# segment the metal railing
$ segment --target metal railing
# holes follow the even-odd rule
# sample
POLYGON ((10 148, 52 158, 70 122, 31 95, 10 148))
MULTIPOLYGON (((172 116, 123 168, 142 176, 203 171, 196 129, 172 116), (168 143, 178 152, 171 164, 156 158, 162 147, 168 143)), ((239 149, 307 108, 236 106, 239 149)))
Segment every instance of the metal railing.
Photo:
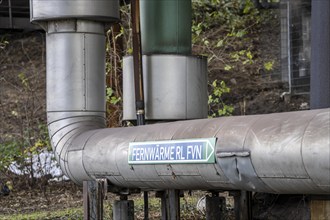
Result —
POLYGON ((27 0, 0 0, 0 28, 7 28, 11 29, 20 28, 24 29, 25 27, 27 28, 31 28, 29 21, 30 14, 29 9, 29 1, 27 0))
POLYGON ((282 41, 281 46, 282 74, 282 81, 287 81, 289 84, 289 93, 298 94, 308 94, 310 89, 310 69, 311 47, 311 28, 310 23, 311 17, 310 0, 295 0, 297 1, 281 0, 281 37, 282 41))

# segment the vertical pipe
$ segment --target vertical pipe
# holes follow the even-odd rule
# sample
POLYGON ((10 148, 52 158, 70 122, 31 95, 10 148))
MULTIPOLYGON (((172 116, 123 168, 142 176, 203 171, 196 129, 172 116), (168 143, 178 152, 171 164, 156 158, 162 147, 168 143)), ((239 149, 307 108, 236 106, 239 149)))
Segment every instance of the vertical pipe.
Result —
POLYGON ((305 77, 310 76, 310 69, 311 39, 311 2, 310 0, 306 0, 301 3, 301 29, 302 27, 301 33, 302 37, 301 48, 299 54, 299 77, 305 77))
POLYGON ((288 77, 289 89, 288 94, 291 94, 292 90, 292 81, 291 77, 292 75, 292 71, 291 58, 292 60, 291 53, 291 27, 290 29, 291 18, 290 20, 291 13, 290 9, 291 11, 290 1, 288 1, 287 4, 287 38, 288 62, 288 77))
POLYGON ((9 24, 10 28, 13 28, 13 22, 12 11, 12 7, 11 0, 8 0, 9 14, 9 24))
MULTIPOLYGON (((140 0, 133 0, 131 3, 132 31, 133 29, 133 56, 134 74, 135 96, 137 123, 138 126, 145 124, 145 109, 144 96, 143 79, 142 56, 141 40, 140 19, 140 0)), ((148 210, 148 193, 146 190, 144 193, 144 219, 147 220, 149 219, 148 210)))
POLYGON ((287 64, 288 70, 287 68, 288 82, 289 90, 281 94, 281 97, 283 97, 286 95, 291 95, 292 91, 292 69, 291 58, 292 60, 291 53, 291 17, 290 19, 291 13, 290 9, 291 11, 290 1, 287 1, 286 4, 286 19, 287 39, 287 64))
POLYGON ((311 80, 310 103, 311 109, 325 108, 330 107, 330 65, 330 33, 329 35, 330 27, 330 1, 326 0, 312 0, 312 31, 311 42, 312 46, 311 69, 311 80))
POLYGON ((159 0, 141 0, 141 24, 142 50, 143 54, 191 54, 191 25, 192 21, 191 14, 192 10, 191 5, 191 0, 173 0, 169 1, 159 0))
POLYGON ((212 193, 212 196, 206 196, 206 220, 210 220, 225 219, 226 202, 224 197, 219 197, 219 194, 217 193, 212 193))
POLYGON ((141 39, 140 24, 140 11, 139 0, 133 0, 135 1, 131 1, 131 15, 132 19, 133 41, 133 59, 134 71, 135 93, 136 108, 137 120, 137 124, 140 125, 144 125, 145 116, 144 113, 144 97, 142 63, 141 39))
POLYGON ((180 218, 180 196, 179 198, 180 191, 178 190, 170 189, 169 191, 168 189, 168 194, 169 214, 170 220, 179 220, 180 218))
POLYGON ((168 220, 169 216, 168 215, 168 200, 166 191, 163 191, 159 193, 161 198, 161 220, 168 220))
POLYGON ((145 191, 144 194, 144 220, 148 220, 149 218, 149 214, 148 209, 149 211, 148 195, 148 191, 145 191))

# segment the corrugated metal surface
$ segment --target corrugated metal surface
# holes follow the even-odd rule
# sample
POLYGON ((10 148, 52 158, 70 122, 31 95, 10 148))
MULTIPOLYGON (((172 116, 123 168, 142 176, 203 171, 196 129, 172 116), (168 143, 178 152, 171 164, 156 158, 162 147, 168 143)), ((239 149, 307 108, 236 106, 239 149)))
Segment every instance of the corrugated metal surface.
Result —
MULTIPOLYGON (((188 119, 207 118, 207 107, 208 96, 207 93, 207 61, 205 57, 193 56, 188 56, 164 54, 156 54, 152 55, 144 55, 143 58, 145 110, 145 115, 147 120, 179 120, 188 119)), ((133 68, 133 60, 131 56, 126 56, 123 61, 123 120, 136 120, 134 91, 133 68)))

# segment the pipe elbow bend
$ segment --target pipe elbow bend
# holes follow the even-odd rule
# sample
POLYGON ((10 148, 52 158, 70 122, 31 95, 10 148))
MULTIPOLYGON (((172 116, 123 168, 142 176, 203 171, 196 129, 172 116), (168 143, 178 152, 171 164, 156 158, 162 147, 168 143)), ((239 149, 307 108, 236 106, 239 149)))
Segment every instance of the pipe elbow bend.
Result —
POLYGON ((57 160, 64 174, 76 183, 81 185, 82 181, 94 179, 87 173, 83 163, 83 159, 84 149, 90 137, 101 128, 105 128, 106 125, 104 113, 86 113, 82 112, 78 113, 67 112, 67 113, 60 112, 53 113, 48 111, 48 127, 52 148, 54 152, 56 160, 57 160))

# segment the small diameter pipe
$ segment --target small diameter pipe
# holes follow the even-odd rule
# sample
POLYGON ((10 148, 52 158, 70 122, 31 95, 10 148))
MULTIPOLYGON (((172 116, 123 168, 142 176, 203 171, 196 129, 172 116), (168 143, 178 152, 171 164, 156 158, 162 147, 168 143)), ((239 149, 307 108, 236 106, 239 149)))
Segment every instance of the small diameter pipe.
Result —
POLYGON ((281 99, 282 98, 286 95, 291 95, 292 91, 292 82, 291 77, 292 73, 291 60, 291 44, 290 23, 291 23, 290 20, 291 12, 290 14, 291 6, 290 8, 290 3, 288 0, 287 5, 287 43, 288 61, 288 77, 289 91, 285 92, 284 91, 281 95, 281 99))
POLYGON ((10 28, 13 28, 13 22, 12 11, 12 7, 11 0, 8 0, 9 14, 9 24, 10 28))
MULTIPOLYGON (((145 124, 145 109, 144 98, 143 79, 142 56, 141 42, 140 21, 140 7, 139 0, 132 0, 131 3, 132 31, 133 29, 133 53, 134 73, 135 95, 136 110, 137 120, 137 125, 140 126, 145 124)), ((144 193, 144 218, 145 220, 149 219, 148 210, 148 193, 146 190, 144 193)))
POLYGON ((133 53, 134 73, 135 95, 136 107, 137 121, 137 125, 144 125, 145 123, 144 95, 143 82, 142 59, 141 41, 140 24, 140 11, 139 0, 134 0, 136 1, 131 1, 131 15, 132 19, 133 41, 133 53))

